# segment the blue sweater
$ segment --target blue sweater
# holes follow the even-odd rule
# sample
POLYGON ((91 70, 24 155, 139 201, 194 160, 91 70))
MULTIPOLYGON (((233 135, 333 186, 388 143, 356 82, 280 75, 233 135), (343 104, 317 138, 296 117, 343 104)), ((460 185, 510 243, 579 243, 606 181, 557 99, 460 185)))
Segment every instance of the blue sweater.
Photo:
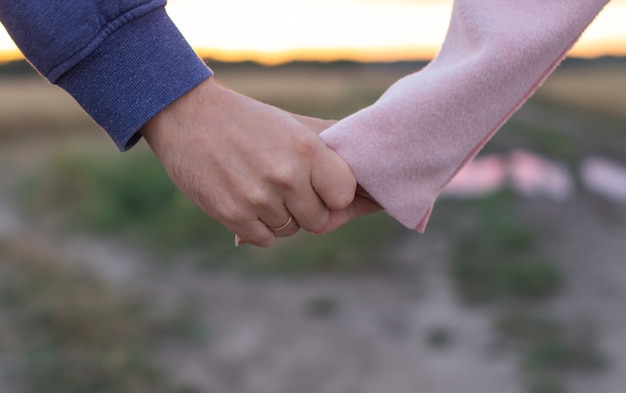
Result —
POLYGON ((210 76, 211 72, 188 44, 164 11, 166 0, 0 0, 0 20, 30 63, 47 79, 70 93, 88 114, 108 133, 120 150, 127 150, 141 138, 138 131, 147 121, 166 106, 210 76))

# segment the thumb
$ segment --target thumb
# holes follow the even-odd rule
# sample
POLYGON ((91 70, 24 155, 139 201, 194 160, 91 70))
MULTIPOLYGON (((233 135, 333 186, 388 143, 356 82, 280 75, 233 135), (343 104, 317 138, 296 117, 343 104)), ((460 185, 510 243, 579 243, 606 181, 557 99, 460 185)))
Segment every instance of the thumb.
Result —
POLYGON ((379 204, 369 198, 357 195, 351 205, 342 210, 330 211, 330 216, 328 222, 325 227, 315 234, 324 234, 329 233, 339 228, 348 222, 360 216, 376 212, 382 210, 379 204))

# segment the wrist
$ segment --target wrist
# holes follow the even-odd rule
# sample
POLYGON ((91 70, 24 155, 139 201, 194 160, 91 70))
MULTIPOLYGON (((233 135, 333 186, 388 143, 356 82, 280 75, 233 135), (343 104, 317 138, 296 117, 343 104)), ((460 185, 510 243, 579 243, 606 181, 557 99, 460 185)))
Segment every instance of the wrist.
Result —
POLYGON ((140 128, 139 132, 154 149, 159 144, 159 140, 183 128, 183 123, 187 123, 193 119, 193 114, 196 110, 211 111, 217 111, 220 109, 214 107, 220 100, 218 96, 222 94, 224 89, 217 85, 212 78, 207 78, 191 89, 176 99, 157 113, 140 128))

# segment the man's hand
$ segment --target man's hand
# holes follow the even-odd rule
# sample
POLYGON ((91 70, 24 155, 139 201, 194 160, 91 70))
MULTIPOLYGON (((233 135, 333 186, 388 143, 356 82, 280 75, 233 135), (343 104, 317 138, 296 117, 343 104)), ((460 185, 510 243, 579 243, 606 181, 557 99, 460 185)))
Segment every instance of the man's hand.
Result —
MULTIPOLYGON (((357 185, 356 194, 351 204, 344 209, 331 211, 331 214, 326 226, 315 233, 319 234, 323 234, 331 232, 339 228, 357 217, 377 212, 383 210, 381 206, 370 196, 368 192, 359 185, 357 185)), ((296 119, 318 135, 337 122, 333 120, 326 120, 294 114, 292 114, 296 119)))
POLYGON ((325 123, 315 122, 309 118, 294 116, 277 108, 259 102, 219 86, 212 79, 208 79, 170 105, 148 122, 141 131, 172 180, 183 193, 209 215, 218 220, 245 242, 265 247, 270 246, 277 236, 291 236, 301 228, 311 232, 328 231, 332 211, 342 211, 352 204, 355 194, 356 182, 350 170, 343 160, 325 145, 317 135, 325 123))

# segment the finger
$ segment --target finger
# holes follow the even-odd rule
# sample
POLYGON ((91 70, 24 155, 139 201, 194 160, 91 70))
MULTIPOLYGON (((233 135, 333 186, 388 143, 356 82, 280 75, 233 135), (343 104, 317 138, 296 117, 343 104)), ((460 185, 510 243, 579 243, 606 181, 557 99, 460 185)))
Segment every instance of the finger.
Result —
POLYGON ((340 210, 344 209, 350 205, 354 199, 357 183, 350 169, 340 156, 330 149, 324 146, 315 158, 311 165, 311 183, 314 189, 328 208, 332 210, 340 210))
POLYGON ((353 203, 346 208, 342 210, 331 211, 329 219, 326 226, 315 234, 325 234, 333 231, 344 225, 348 222, 360 216, 373 213, 383 209, 374 201, 365 197, 358 196, 354 199, 353 203))
POLYGON ((382 208, 378 202, 372 197, 370 193, 366 190, 359 184, 357 184, 356 192, 355 192, 357 197, 358 196, 366 198, 375 203, 382 208))
POLYGON ((296 219, 283 207, 285 212, 282 216, 288 216, 285 220, 279 221, 282 223, 277 225, 271 225, 267 222, 277 222, 275 218, 272 218, 272 221, 261 218, 261 221, 265 223, 272 232, 278 237, 287 237, 291 236, 295 234, 299 231, 300 227, 296 219))
POLYGON ((299 228, 298 221, 293 219, 292 215, 285 205, 285 196, 281 195, 282 189, 270 182, 255 187, 251 187, 244 192, 246 204, 250 206, 250 210, 267 228, 278 236, 283 237, 290 236, 298 232, 299 228))
POLYGON ((247 243, 266 248, 271 246, 276 241, 276 235, 263 223, 259 220, 244 222, 243 224, 229 225, 225 224, 232 232, 236 234, 236 239, 235 244, 237 245, 247 243))
POLYGON ((317 194, 313 188, 308 178, 302 178, 296 188, 291 192, 286 195, 286 206, 287 208, 301 228, 310 232, 315 232, 326 226, 330 212, 324 203, 317 194))

